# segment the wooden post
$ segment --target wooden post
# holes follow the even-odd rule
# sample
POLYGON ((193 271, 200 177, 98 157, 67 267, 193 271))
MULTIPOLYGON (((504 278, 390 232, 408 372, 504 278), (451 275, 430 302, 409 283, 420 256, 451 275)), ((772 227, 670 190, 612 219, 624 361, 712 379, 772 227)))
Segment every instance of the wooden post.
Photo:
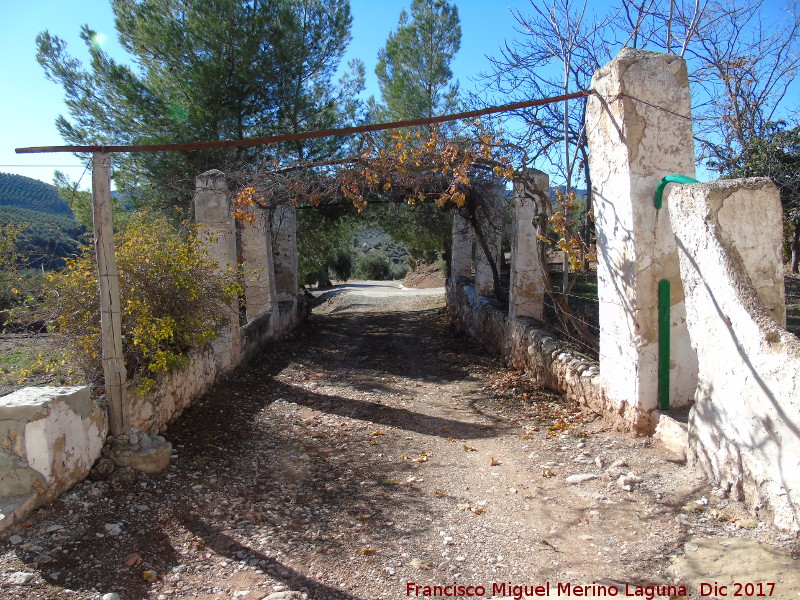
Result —
POLYGON ((98 271, 101 317, 102 356, 108 411, 110 432, 114 435, 126 433, 129 425, 126 403, 126 372, 122 350, 121 310, 118 271, 116 264, 113 234, 110 183, 110 154, 95 152, 92 159, 93 207, 93 220, 96 256, 98 271))

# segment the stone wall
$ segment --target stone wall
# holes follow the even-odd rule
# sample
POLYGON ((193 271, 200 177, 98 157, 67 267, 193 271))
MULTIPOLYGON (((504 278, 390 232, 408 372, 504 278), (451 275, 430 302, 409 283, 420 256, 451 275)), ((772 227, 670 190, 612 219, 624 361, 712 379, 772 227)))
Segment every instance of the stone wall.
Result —
POLYGON ((105 441, 108 428, 106 410, 90 399, 90 387, 30 387, 24 388, 0 398, 0 531, 4 530, 18 518, 35 508, 51 501, 87 476, 105 441))
POLYGON ((770 513, 778 526, 800 532, 800 341, 782 328, 785 323, 783 276, 781 254, 782 211, 778 191, 767 179, 721 181, 684 186, 673 191, 668 199, 674 209, 672 223, 680 253, 680 270, 686 291, 687 325, 699 362, 699 381, 689 419, 689 460, 708 474, 721 487, 759 512, 770 513))
MULTIPOLYGON (((294 211, 282 215, 278 246, 280 250, 279 279, 275 274, 272 252, 272 228, 260 214, 251 228, 241 232, 242 256, 247 263, 244 270, 247 323, 240 324, 239 302, 232 303, 226 323, 217 337, 203 348, 189 353, 187 367, 165 374, 152 392, 142 395, 128 393, 124 406, 130 427, 141 432, 160 433, 218 379, 258 352, 268 343, 281 339, 305 317, 305 306, 296 296, 296 252, 294 211)), ((0 532, 31 510, 53 499, 86 476, 100 453, 108 432, 107 410, 90 400, 88 387, 78 388, 26 388, 0 398, 0 532)), ((198 176, 196 183, 195 217, 208 253, 222 271, 234 270, 239 263, 236 225, 233 220, 230 194, 225 174, 213 170, 198 176)))
MULTIPOLYGON (((238 301, 231 308, 231 317, 216 339, 202 349, 191 351, 187 367, 165 374, 154 391, 140 396, 133 394, 128 397, 131 427, 149 433, 161 432, 197 398, 201 396, 222 375, 230 371, 263 348, 265 344, 283 337, 297 326, 304 316, 304 305, 297 299, 296 274, 292 276, 297 264, 295 234, 296 223, 293 210, 279 211, 280 225, 270 225, 263 214, 258 214, 252 224, 243 225, 241 245, 244 260, 245 304, 248 323, 239 325, 238 301), (278 250, 273 256, 272 230, 279 231, 278 250)), ((222 271, 235 268, 238 264, 235 221, 232 216, 231 200, 225 175, 216 169, 197 176, 194 212, 209 254, 222 271)))
POLYGON ((604 416, 619 430, 645 434, 651 431, 650 416, 637 413, 627 402, 615 401, 605 393, 599 374, 599 366, 596 360, 582 353, 571 344, 557 338, 553 332, 533 318, 523 317, 509 318, 499 303, 489 298, 476 296, 474 285, 467 278, 451 277, 447 283, 447 310, 454 326, 477 340, 489 351, 504 358, 510 366, 527 372, 536 383, 554 391, 565 394, 566 398, 604 416))

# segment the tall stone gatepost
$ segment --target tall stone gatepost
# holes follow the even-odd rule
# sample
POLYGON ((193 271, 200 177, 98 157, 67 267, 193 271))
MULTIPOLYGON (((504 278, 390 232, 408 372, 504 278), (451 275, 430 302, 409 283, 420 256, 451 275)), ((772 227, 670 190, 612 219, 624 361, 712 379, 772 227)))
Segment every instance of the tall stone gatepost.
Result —
POLYGON ((549 194, 549 178, 547 174, 534 169, 527 169, 521 178, 514 181, 512 194, 513 220, 509 299, 509 318, 522 317, 531 317, 543 320, 545 288, 544 283, 545 271, 539 257, 538 243, 540 209, 549 194))
POLYGON ((272 313, 277 307, 277 297, 276 292, 271 233, 267 225, 267 220, 263 210, 256 209, 254 213, 254 221, 243 225, 241 232, 242 256, 244 263, 245 297, 247 320, 252 321, 266 313, 272 313))
MULTIPOLYGON (((487 190, 478 205, 478 219, 482 227, 487 245, 499 271, 501 263, 502 210, 505 199, 505 186, 501 183, 497 183, 487 190)), ((494 281, 489 262, 479 240, 476 239, 475 260, 475 291, 477 296, 494 297, 494 281)))
POLYGON ((591 83, 596 94, 588 98, 586 124, 589 147, 598 255, 598 289, 600 316, 600 375, 606 395, 628 427, 647 432, 654 426, 650 415, 657 408, 658 340, 657 300, 659 279, 668 279, 671 284, 671 331, 670 396, 672 407, 686 406, 692 399, 697 383, 697 357, 690 344, 685 321, 685 307, 675 240, 670 224, 668 197, 657 211, 653 201, 656 185, 667 174, 695 175, 689 83, 685 61, 676 56, 625 48, 607 65, 596 72, 591 83))
POLYGON ((473 241, 473 230, 468 220, 461 216, 458 212, 454 212, 453 218, 452 235, 452 244, 451 267, 450 273, 452 277, 457 277, 472 278, 473 241))
POLYGON ((277 206, 272 214, 271 228, 273 244, 273 259, 276 297, 278 301, 289 301, 296 302, 298 293, 298 263, 296 229, 296 206, 289 204, 277 206))
MULTIPOLYGON (((217 263, 220 271, 224 273, 234 270, 237 266, 236 229, 232 211, 232 206, 225 174, 215 168, 196 177, 196 188, 194 199, 195 221, 200 227, 200 237, 206 248, 209 258, 217 263)), ((229 324, 223 328, 212 346, 219 368, 225 370, 238 363, 240 355, 240 345, 238 304, 235 300, 232 304, 229 324)))

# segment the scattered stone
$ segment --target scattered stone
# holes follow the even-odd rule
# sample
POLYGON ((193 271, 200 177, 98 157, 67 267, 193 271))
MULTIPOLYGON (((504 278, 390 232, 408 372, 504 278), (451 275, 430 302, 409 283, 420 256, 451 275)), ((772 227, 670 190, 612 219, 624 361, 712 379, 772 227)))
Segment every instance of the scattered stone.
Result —
POLYGON ((634 488, 644 480, 642 478, 631 473, 625 475, 621 475, 617 481, 618 485, 624 490, 629 491, 633 491, 634 488))
POLYGON ((432 567, 427 563, 418 558, 414 558, 409 563, 412 568, 420 570, 428 570, 432 567))
POLYGON ((31 585, 35 577, 34 573, 23 572, 18 570, 17 572, 13 572, 6 576, 6 582, 7 584, 16 586, 31 585))
POLYGON ((601 469, 605 466, 605 462, 603 458, 601 456, 597 456, 594 461, 595 465, 600 469, 601 469))
POLYGON ((614 468, 621 468, 628 467, 629 465, 625 459, 617 459, 611 463, 611 467, 614 468))
POLYGON ((130 467, 126 466, 122 468, 117 468, 113 473, 110 478, 111 481, 126 484, 131 484, 135 482, 138 476, 136 470, 130 467))
POLYGON ((49 526, 46 530, 46 533, 52 533, 56 532, 61 531, 65 528, 61 525, 55 524, 57 525, 53 525, 49 526))
POLYGON ((118 536, 122 533, 122 529, 121 524, 109 523, 105 523, 105 529, 109 535, 114 536, 114 537, 118 536))
POLYGON ((307 600, 307 595, 301 592, 289 590, 290 591, 286 591, 274 592, 264 597, 262 600, 307 600))
POLYGON ((172 453, 172 445, 168 442, 161 443, 153 443, 147 447, 130 445, 118 445, 111 449, 111 457, 118 466, 125 467, 130 467, 138 471, 151 474, 160 472, 168 466, 172 453))
MULTIPOLYGON (((96 481, 108 478, 115 469, 115 465, 114 461, 104 456, 96 461, 89 474, 89 478, 96 481)), ((110 456, 110 449, 108 449, 108 453, 110 456)))
POLYGON ((574 485, 586 482, 600 477, 596 474, 592 473, 587 473, 585 474, 577 474, 571 475, 566 478, 566 482, 571 485, 574 485))
POLYGON ((22 543, 23 542, 23 538, 21 536, 17 535, 12 535, 9 539, 9 543, 12 545, 18 545, 22 543))
POLYGON ((734 523, 737 528, 744 529, 755 529, 758 525, 758 521, 751 519, 739 519, 734 523))
POLYGON ((114 592, 110 593, 107 593, 102 596, 102 600, 120 600, 120 597, 118 593, 114 592))

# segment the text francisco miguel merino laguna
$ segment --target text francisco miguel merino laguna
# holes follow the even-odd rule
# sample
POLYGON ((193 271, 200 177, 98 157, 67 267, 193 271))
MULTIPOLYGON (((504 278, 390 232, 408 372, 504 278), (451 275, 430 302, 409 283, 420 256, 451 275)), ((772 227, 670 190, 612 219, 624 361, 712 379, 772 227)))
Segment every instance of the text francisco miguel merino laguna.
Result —
POLYGON ((608 597, 640 597, 650 599, 662 597, 685 597, 689 595, 686 586, 666 585, 642 586, 625 583, 624 588, 611 585, 593 583, 589 585, 580 585, 568 583, 554 583, 548 582, 537 585, 516 585, 511 582, 497 583, 482 585, 464 585, 456 583, 441 585, 420 585, 409 581, 406 585, 406 597, 486 597, 488 592, 493 596, 508 596, 520 600, 525 597, 549 597, 552 591, 560 595, 571 597, 599 596, 608 597))

